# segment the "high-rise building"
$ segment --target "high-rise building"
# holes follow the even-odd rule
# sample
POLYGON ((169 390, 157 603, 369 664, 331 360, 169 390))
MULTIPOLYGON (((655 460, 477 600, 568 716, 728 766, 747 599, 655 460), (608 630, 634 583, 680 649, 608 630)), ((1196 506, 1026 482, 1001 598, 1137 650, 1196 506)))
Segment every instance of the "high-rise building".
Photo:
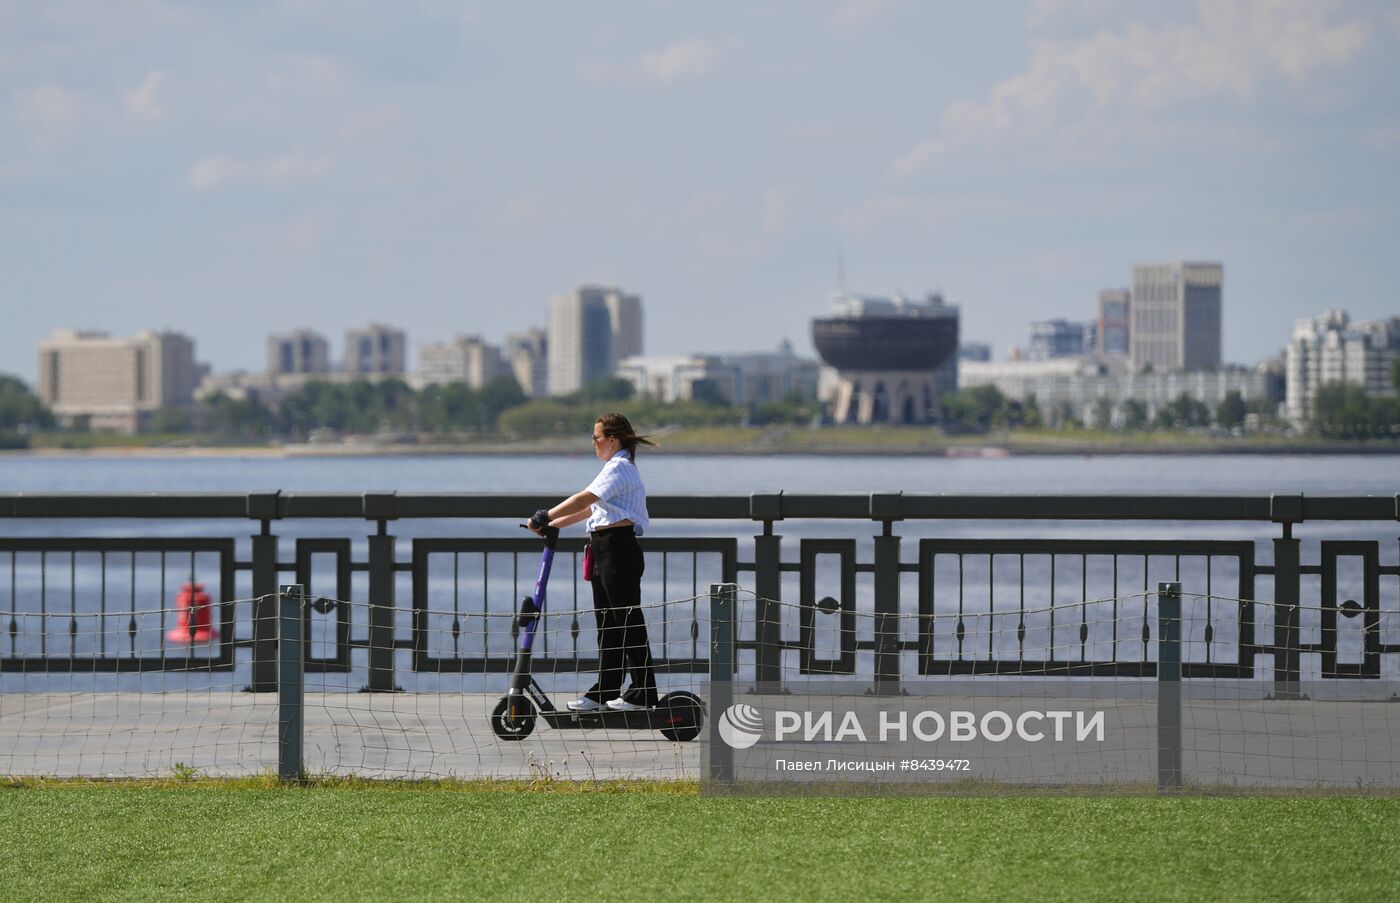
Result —
POLYGON ((324 337, 310 329, 299 329, 290 333, 270 335, 267 342, 267 372, 273 374, 324 374, 330 371, 329 345, 324 337))
POLYGON ((1028 349, 1024 355, 1027 360, 1040 361, 1066 357, 1075 357, 1093 352, 1095 344, 1096 322, 1072 322, 1061 319, 1032 323, 1028 349))
POLYGON ((485 343, 479 336, 458 336, 453 342, 427 345, 421 348, 419 354, 420 377, 423 384, 465 383, 474 389, 479 389, 497 377, 509 372, 499 347, 485 343))
POLYGON ((548 339, 545 329, 534 328, 522 333, 507 334, 505 345, 505 358, 525 396, 533 398, 543 397, 548 391, 548 339))
POLYGON ((1297 320, 1287 352, 1285 405, 1288 418, 1296 423, 1306 422, 1314 416, 1314 403, 1318 389, 1329 384, 1359 385, 1368 395, 1385 395, 1395 392, 1390 379, 1392 363, 1400 354, 1400 316, 1384 321, 1352 323, 1346 311, 1333 309, 1319 318, 1297 320))
POLYGON ((39 398, 60 421, 71 425, 85 420, 92 429, 134 433, 143 429, 151 414, 160 408, 189 405, 202 373, 194 361, 194 343, 186 335, 168 331, 144 331, 132 338, 114 338, 104 332, 81 332, 63 329, 39 344, 39 398))
POLYGON ((1148 365, 1158 369, 1204 370, 1220 367, 1222 359, 1221 323, 1223 264, 1176 262, 1165 264, 1137 265, 1132 266, 1131 305, 1131 362, 1138 370, 1148 365))
POLYGON ((552 298, 549 305, 548 336, 548 390, 551 395, 568 394, 611 374, 622 357, 642 354, 642 309, 640 297, 626 294, 616 287, 580 286, 568 294, 552 298))
POLYGON ((1131 348, 1130 344, 1131 328, 1131 292, 1127 289, 1104 289, 1099 293, 1096 341, 1096 351, 1098 355, 1129 355, 1131 348))
POLYGON ((347 330, 346 335, 345 368, 349 373, 368 374, 401 374, 406 372, 406 337, 403 331, 379 324, 372 324, 362 330, 347 330))

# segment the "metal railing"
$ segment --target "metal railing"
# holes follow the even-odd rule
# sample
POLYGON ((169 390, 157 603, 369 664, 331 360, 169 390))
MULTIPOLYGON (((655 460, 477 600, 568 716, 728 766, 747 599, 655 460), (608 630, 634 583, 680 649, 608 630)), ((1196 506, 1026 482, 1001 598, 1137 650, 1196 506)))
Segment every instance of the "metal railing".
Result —
MULTIPOLYGON (((1389 523, 1400 521, 1400 496, 956 496, 763 493, 745 496, 652 496, 653 534, 646 541, 663 598, 697 595, 696 587, 716 582, 750 585, 757 600, 736 643, 737 653, 750 655, 757 688, 780 686, 784 653, 797 653, 802 673, 853 674, 859 654, 868 654, 877 691, 897 693, 909 653, 919 675, 1151 676, 1154 618, 1146 603, 1150 581, 1173 579, 1205 598, 1204 635, 1184 638, 1183 677, 1254 677, 1258 655, 1273 656, 1272 679, 1282 693, 1299 682, 1303 655, 1317 655, 1324 678, 1378 678, 1382 656, 1400 653, 1400 643, 1383 643, 1379 613, 1382 578, 1400 577, 1400 566, 1381 563, 1379 541, 1323 541, 1318 560, 1304 563, 1294 525, 1319 521, 1389 523), (952 521, 1261 523, 1279 530, 1265 562, 1255 542, 1191 537, 1167 540, 1120 539, 917 539, 915 558, 906 557, 896 524, 952 521), (875 534, 868 560, 854 539, 801 538, 795 560, 784 554, 783 523, 869 522, 875 534), (732 535, 665 537, 667 521, 753 522, 751 545, 732 535), (1317 579, 1318 640, 1305 643, 1300 626, 1303 581, 1317 579), (1076 600, 1080 615, 1048 623, 1048 643, 1030 642, 1047 592, 1052 613, 1076 600), (799 583, 798 624, 785 626, 778 610, 786 574, 799 583), (1338 563, 1346 561, 1362 575, 1358 600, 1338 591, 1338 563), (1258 621, 1253 605, 1261 578, 1271 583, 1271 624, 1258 621), (853 613, 868 602, 874 629, 855 631, 853 613), (838 577, 822 584, 819 561, 835 559, 838 577), (988 623, 1018 618, 1015 632, 990 630, 988 623), (856 576, 869 574, 874 591, 858 595, 856 576), (817 635, 834 638, 834 654, 821 655, 817 635), (690 578, 686 590, 674 589, 672 570, 690 578), (907 574, 919 584, 913 596, 901 589, 907 574), (951 631, 936 612, 957 611, 951 631)), ((307 673, 350 671, 352 650, 363 650, 368 691, 394 690, 397 650, 408 650, 415 673, 507 671, 514 639, 509 618, 490 618, 493 555, 510 562, 512 606, 521 595, 519 558, 534 559, 539 544, 531 538, 413 537, 411 554, 404 558, 390 524, 475 519, 510 521, 558 499, 555 495, 321 494, 0 494, 0 521, 105 520, 251 522, 250 555, 239 560, 234 538, 0 537, 0 670, 7 672, 103 672, 232 669, 240 659, 251 665, 251 690, 274 691, 278 659, 276 593, 287 577, 309 589, 301 640, 307 673), (218 638, 200 648, 168 640, 172 625, 141 622, 138 599, 196 581, 206 583, 217 612, 218 638), (297 537, 289 559, 274 525, 332 519, 365 521, 358 536, 297 537), (368 623, 352 625, 343 601, 356 573, 367 579, 368 623), (312 585, 312 561, 325 555, 335 562, 334 588, 320 593, 312 585), (425 617, 452 614, 448 645, 430 647, 425 617), (251 580, 252 617, 235 616, 235 580, 251 580), (79 611, 98 614, 96 630, 79 630, 79 611), (467 634, 484 638, 479 649, 452 648, 467 634), (462 589, 463 562, 482 589, 462 589), (411 598, 398 599, 401 575, 411 584, 411 598), (462 623, 478 616, 483 630, 462 631, 462 623)), ((661 671, 705 672, 710 668, 699 612, 653 627, 661 671)), ((541 652, 556 670, 592 671, 591 626, 580 626, 576 582, 566 641, 541 652)), ((578 553, 581 540, 565 540, 560 554, 578 553)))

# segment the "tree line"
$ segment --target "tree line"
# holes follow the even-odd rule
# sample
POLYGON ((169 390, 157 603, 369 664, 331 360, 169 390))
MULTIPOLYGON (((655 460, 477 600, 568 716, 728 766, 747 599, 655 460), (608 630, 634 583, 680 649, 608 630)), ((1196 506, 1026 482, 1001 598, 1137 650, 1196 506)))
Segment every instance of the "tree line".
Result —
MULTIPOLYGON (((402 380, 310 382, 287 394, 275 408, 256 399, 214 393, 192 406, 156 410, 146 431, 164 435, 188 435, 223 441, 306 440, 319 430, 357 436, 385 432, 448 436, 478 435, 514 439, 583 434, 602 410, 618 410, 637 423, 658 426, 810 425, 828 422, 821 403, 794 397, 777 404, 731 405, 715 392, 698 392, 694 401, 668 402, 636 397, 631 382, 609 376, 570 395, 529 400, 512 377, 505 375, 477 389, 463 383, 436 384, 415 390, 402 380)), ((1237 429, 1251 414, 1280 426, 1270 406, 1245 401, 1238 392, 1230 392, 1214 409, 1184 393, 1151 414, 1143 401, 1126 400, 1117 412, 1106 398, 1095 403, 1087 424, 1068 404, 1043 408, 1033 396, 1023 401, 1008 398, 994 387, 982 385, 943 396, 940 413, 945 431, 972 434, 1027 428, 1174 431, 1208 428, 1237 429)), ((1392 373, 1398 395, 1369 397, 1360 387, 1337 384, 1318 390, 1310 433, 1328 439, 1400 438, 1400 365, 1392 373)), ((54 418, 22 380, 0 374, 0 448, 26 448, 33 436, 60 431, 54 418)))

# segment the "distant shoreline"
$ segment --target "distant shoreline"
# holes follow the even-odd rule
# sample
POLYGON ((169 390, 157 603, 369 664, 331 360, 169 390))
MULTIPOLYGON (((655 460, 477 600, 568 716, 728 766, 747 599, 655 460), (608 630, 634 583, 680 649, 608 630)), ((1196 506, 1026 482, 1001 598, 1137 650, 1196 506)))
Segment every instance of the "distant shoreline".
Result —
MULTIPOLYGON (((1400 443, 1219 442, 1143 444, 1017 442, 976 444, 859 443, 848 442, 802 445, 710 442, 702 444, 664 443, 662 448, 648 451, 648 455, 675 457, 749 456, 754 457, 841 457, 860 456, 942 458, 957 460, 1037 456, 1069 457, 1118 456, 1281 455, 1312 456, 1361 455, 1400 455, 1400 443)), ((365 443, 305 444, 271 446, 108 446, 80 449, 44 448, 0 451, 0 458, 97 459, 149 458, 283 458, 444 457, 543 455, 569 457, 591 454, 571 439, 508 443, 434 444, 387 444, 365 443)))

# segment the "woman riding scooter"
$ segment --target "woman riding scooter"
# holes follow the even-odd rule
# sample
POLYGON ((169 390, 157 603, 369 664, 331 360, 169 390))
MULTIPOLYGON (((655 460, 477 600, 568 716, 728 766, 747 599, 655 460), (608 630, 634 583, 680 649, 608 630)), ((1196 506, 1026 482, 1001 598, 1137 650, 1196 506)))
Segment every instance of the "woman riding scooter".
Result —
POLYGON ((634 459, 639 445, 656 446, 648 437, 636 434, 626 417, 618 413, 602 414, 593 426, 592 442, 595 455, 606 463, 589 486, 550 509, 536 511, 528 526, 540 535, 545 526, 562 528, 586 519, 590 540, 585 556, 585 578, 591 581, 598 630, 599 674, 597 683, 577 699, 566 704, 571 711, 582 713, 604 710, 633 711, 655 707, 658 699, 645 620, 640 606, 644 556, 637 540, 649 526, 645 490, 634 459), (624 675, 631 678, 630 688, 623 692, 624 675))

